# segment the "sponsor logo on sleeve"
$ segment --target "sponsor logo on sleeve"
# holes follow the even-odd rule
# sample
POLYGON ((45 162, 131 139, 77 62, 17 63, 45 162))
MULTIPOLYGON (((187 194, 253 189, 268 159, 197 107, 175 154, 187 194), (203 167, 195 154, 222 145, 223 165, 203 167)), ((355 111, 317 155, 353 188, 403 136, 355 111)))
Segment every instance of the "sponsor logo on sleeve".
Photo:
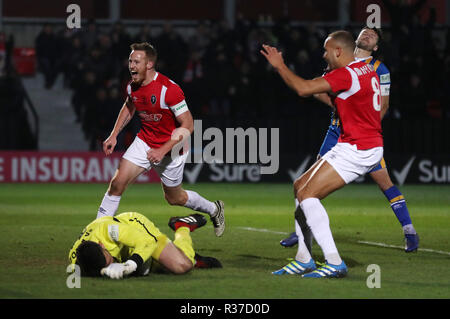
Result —
POLYGON ((390 74, 388 73, 386 74, 384 74, 380 76, 380 83, 390 83, 390 74))

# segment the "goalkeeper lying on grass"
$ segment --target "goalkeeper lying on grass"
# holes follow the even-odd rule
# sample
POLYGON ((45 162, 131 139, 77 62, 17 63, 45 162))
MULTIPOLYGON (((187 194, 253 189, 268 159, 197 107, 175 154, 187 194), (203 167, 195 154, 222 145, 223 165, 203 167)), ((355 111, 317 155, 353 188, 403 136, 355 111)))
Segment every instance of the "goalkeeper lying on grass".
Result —
POLYGON ((115 279, 119 279, 131 275, 146 275, 151 271, 158 269, 163 269, 175 274, 183 274, 188 272, 193 268, 207 268, 222 267, 220 262, 212 257, 202 257, 195 253, 190 232, 206 224, 206 218, 199 214, 182 217, 171 217, 168 224, 175 232, 175 238, 173 242, 154 225, 151 221, 141 214, 133 212, 128 212, 111 217, 103 217, 95 220, 85 227, 69 254, 69 259, 72 264, 76 264, 80 266, 82 276, 105 276, 115 279))

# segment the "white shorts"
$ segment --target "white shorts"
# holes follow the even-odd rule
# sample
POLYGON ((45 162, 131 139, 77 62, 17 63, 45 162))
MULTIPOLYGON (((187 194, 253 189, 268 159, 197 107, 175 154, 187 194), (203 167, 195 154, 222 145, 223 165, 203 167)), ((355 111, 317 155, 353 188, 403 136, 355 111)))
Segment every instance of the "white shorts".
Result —
POLYGON ((188 152, 173 159, 169 156, 165 156, 161 162, 157 163, 151 163, 147 158, 147 153, 151 148, 146 143, 136 136, 136 137, 122 157, 140 167, 150 170, 151 168, 155 169, 163 184, 169 187, 174 187, 180 185, 183 179, 184 166, 188 155, 188 152))
POLYGON ((352 145, 348 143, 337 143, 332 149, 325 154, 322 158, 328 162, 337 172, 347 184, 349 184, 360 176, 364 175, 378 165, 383 156, 383 147, 377 147, 365 150, 358 150, 356 145, 352 145))

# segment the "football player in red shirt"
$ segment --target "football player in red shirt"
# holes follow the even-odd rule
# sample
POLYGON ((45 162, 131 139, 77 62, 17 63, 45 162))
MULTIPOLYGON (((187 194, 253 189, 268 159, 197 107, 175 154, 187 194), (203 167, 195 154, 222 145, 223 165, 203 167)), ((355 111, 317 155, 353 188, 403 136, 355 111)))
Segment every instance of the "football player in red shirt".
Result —
MULTIPOLYGON (((419 244, 419 237, 412 223, 411 217, 408 210, 405 198, 401 192, 393 183, 389 175, 386 164, 383 157, 380 163, 373 170, 368 173, 377 184, 389 202, 390 206, 401 225, 403 230, 405 241, 405 253, 417 251, 419 244)), ((378 50, 381 39, 381 30, 377 28, 370 28, 366 26, 361 31, 356 39, 355 58, 360 61, 364 61, 373 67, 380 79, 381 99, 381 118, 382 120, 389 107, 390 74, 388 68, 379 60, 371 55, 378 50)), ((340 133, 340 128, 339 119, 334 112, 334 106, 331 102, 330 97, 325 93, 315 95, 315 97, 331 107, 333 110, 330 125, 318 155, 319 158, 327 152, 337 143, 340 133)), ((301 227, 306 244, 311 253, 312 243, 312 235, 306 223, 298 202, 296 199, 295 220, 295 228, 301 227)), ((292 232, 289 237, 280 241, 281 246, 290 247, 298 243, 298 238, 296 232, 292 232)))
POLYGON ((118 208, 121 197, 127 186, 145 171, 154 168, 161 180, 165 198, 170 205, 183 206, 209 215, 213 223, 216 236, 221 236, 225 230, 224 205, 222 201, 211 202, 193 191, 182 189, 182 183, 184 167, 188 152, 178 152, 176 146, 194 131, 193 119, 184 97, 184 93, 178 85, 167 77, 156 71, 155 66, 157 58, 157 53, 153 46, 146 42, 132 44, 129 59, 129 70, 131 74, 131 80, 127 87, 127 98, 118 116, 111 134, 103 143, 103 150, 107 156, 113 152, 117 142, 117 136, 129 122, 136 112, 141 121, 141 128, 136 137, 123 156, 106 192, 98 211, 97 218, 105 216, 114 216, 118 208))
POLYGON ((329 224, 329 219, 325 209, 320 201, 331 193, 365 174, 378 164, 383 155, 383 140, 381 132, 381 96, 379 79, 372 67, 363 62, 356 61, 354 56, 355 42, 351 34, 346 31, 337 31, 330 34, 325 41, 324 46, 325 52, 323 57, 328 64, 331 71, 325 75, 311 80, 306 80, 294 74, 285 64, 281 53, 275 48, 264 44, 261 52, 280 75, 287 85, 303 97, 321 93, 328 93, 333 96, 333 101, 341 122, 341 134, 337 144, 311 167, 301 178, 294 183, 294 193, 306 217, 306 221, 323 252, 326 260, 326 265, 317 268, 302 238, 299 237, 299 246, 295 260, 272 274, 299 274, 305 277, 313 278, 330 277, 344 277, 348 271, 346 264, 341 258, 336 247, 329 224))

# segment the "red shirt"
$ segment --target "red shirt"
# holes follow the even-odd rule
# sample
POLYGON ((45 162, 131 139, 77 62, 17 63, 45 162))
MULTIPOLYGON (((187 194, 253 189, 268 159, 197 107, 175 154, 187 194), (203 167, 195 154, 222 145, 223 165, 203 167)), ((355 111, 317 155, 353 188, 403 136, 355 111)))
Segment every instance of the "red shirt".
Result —
POLYGON ((379 79, 373 67, 363 62, 355 61, 344 67, 331 71, 323 76, 329 83, 333 92, 338 93, 334 101, 341 124, 339 142, 349 143, 353 145, 357 144, 357 149, 364 150, 383 146, 380 109, 381 111, 381 95, 379 79))
POLYGON ((127 86, 127 94, 135 106, 138 115, 141 121, 141 128, 137 135, 141 139, 146 142, 149 147, 154 148, 159 148, 166 142, 170 140, 172 132, 179 126, 175 114, 179 115, 176 110, 187 110, 184 94, 180 87, 174 82, 167 77, 157 72, 154 79, 148 84, 144 86, 134 85, 131 81, 127 86))

